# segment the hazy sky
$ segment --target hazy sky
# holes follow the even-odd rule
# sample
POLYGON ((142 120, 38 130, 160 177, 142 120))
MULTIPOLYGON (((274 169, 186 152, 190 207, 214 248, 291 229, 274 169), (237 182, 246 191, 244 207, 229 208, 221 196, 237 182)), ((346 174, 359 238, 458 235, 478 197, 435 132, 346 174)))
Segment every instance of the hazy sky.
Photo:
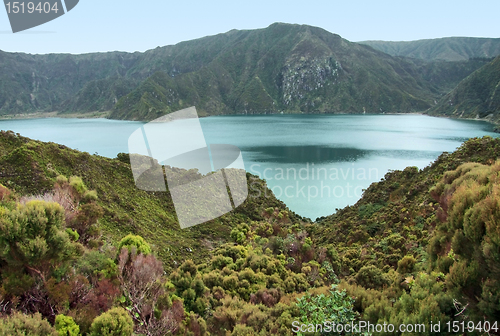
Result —
POLYGON ((334 1, 288 1, 258 0, 246 1, 206 0, 202 1, 156 0, 135 1, 127 0, 80 0, 79 4, 67 14, 50 22, 23 32, 12 34, 6 11, 0 7, 0 50, 34 53, 80 53, 114 51, 140 51, 237 29, 250 29, 263 28, 275 22, 306 24, 321 27, 352 41, 373 40, 413 40, 453 36, 500 37, 500 0, 453 0, 411 0, 378 0, 360 1, 354 0, 334 1))

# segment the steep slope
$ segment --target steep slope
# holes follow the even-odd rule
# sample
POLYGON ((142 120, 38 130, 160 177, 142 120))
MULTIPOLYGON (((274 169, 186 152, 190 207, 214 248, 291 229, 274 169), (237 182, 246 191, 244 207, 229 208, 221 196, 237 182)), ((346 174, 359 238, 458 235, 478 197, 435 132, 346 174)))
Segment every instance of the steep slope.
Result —
POLYGON ((413 59, 405 58, 406 61, 413 63, 419 76, 421 76, 424 81, 428 83, 429 87, 433 92, 442 96, 448 93, 452 90, 465 78, 472 73, 493 60, 493 58, 475 58, 462 61, 431 61, 431 62, 418 59, 413 59))
MULTIPOLYGON (((270 208, 282 210, 288 210, 284 204, 275 198, 269 190, 263 191, 267 187, 264 182, 250 175, 247 176, 253 190, 245 202, 235 210, 207 223, 182 230, 177 220, 170 194, 165 192, 147 192, 137 189, 134 182, 127 154, 119 155, 120 159, 111 159, 71 149, 61 145, 31 140, 10 132, 0 131, 0 183, 10 189, 21 195, 40 195, 52 189, 58 175, 80 176, 89 189, 97 190, 98 202, 103 208, 104 214, 100 221, 100 226, 107 241, 117 241, 129 233, 139 234, 154 244, 159 256, 165 264, 170 267, 189 258, 201 260, 207 256, 207 251, 212 247, 229 240, 231 229, 239 223, 262 219, 265 209, 270 208)), ((291 217, 295 222, 302 219, 289 211, 291 217)))
MULTIPOLYGON (((74 97, 84 86, 90 82, 111 77, 119 78, 125 76, 128 68, 136 61, 140 54, 122 53, 118 52, 77 55, 63 54, 36 55, 17 53, 8 53, 0 51, 0 115, 16 114, 37 111, 60 111, 62 103, 74 97)), ((77 111, 85 110, 85 107, 78 106, 77 111)), ((119 95, 112 98, 118 99, 119 95)))
POLYGON ((364 192, 361 198, 355 205, 345 207, 333 215, 320 218, 316 221, 318 225, 313 227, 312 235, 317 243, 324 246, 334 244, 339 251, 359 253, 359 245, 375 253, 369 257, 350 261, 344 267, 342 273, 349 274, 350 266, 355 271, 367 264, 377 264, 380 268, 396 266, 398 260, 408 253, 417 256, 421 253, 425 253, 429 237, 435 227, 440 222, 438 211, 439 205, 429 191, 447 172, 455 169, 464 163, 469 162, 485 164, 491 164, 500 158, 500 138, 483 137, 470 139, 466 142, 453 153, 443 153, 435 162, 421 170, 416 167, 408 167, 402 171, 394 171, 387 173, 381 181, 371 184, 364 192), (395 233, 400 238, 399 243, 393 242, 397 246, 385 245, 379 241, 395 233), (399 258, 390 253, 374 254, 384 250, 399 254, 399 258))
MULTIPOLYGON (((281 24, 274 24, 265 29, 228 34, 238 36, 238 40, 226 38, 227 42, 213 60, 198 71, 178 74, 167 70, 154 75, 140 85, 135 91, 118 102, 111 116, 117 118, 151 119, 155 114, 159 114, 194 104, 201 111, 207 114, 231 113, 263 113, 283 111, 294 112, 344 112, 417 111, 430 105, 432 94, 427 90, 425 82, 412 74, 412 65, 371 49, 345 40, 322 29, 308 26, 281 24)), ((192 69, 196 65, 190 64, 184 68, 192 69)), ((171 65, 171 70, 183 67, 171 65)))
POLYGON ((461 311, 457 307, 467 308, 467 317, 472 320, 481 320, 487 317, 495 319, 500 311, 498 304, 500 285, 498 281, 499 224, 498 171, 500 167, 500 138, 485 137, 470 139, 452 153, 444 153, 432 164, 421 170, 416 167, 408 167, 402 171, 388 172, 380 182, 371 184, 357 203, 340 210, 336 214, 319 219, 308 231, 315 244, 325 248, 332 257, 332 264, 336 274, 347 279, 349 284, 344 286, 354 296, 358 296, 358 309, 364 310, 364 317, 373 323, 387 321, 424 321, 430 319, 429 309, 435 314, 440 311, 452 317, 461 311), (425 302, 429 296, 437 295, 430 301, 439 301, 438 309, 429 302, 425 302), (453 304, 450 295, 459 302, 453 304), (391 273, 397 269, 398 275, 391 273))
POLYGON ((359 43, 368 45, 378 50, 394 56, 401 56, 415 58, 430 61, 438 60, 451 61, 458 61, 467 60, 473 58, 490 58, 500 55, 500 38, 484 38, 462 37, 446 37, 448 38, 428 39, 413 41, 363 41, 359 43))
POLYGON ((462 118, 485 118, 496 123, 500 123, 500 56, 491 61, 491 62, 477 70, 465 79, 452 91, 448 94, 444 96, 436 106, 430 109, 427 113, 431 115, 446 116, 462 118))
POLYGON ((133 79, 114 75, 116 76, 108 77, 87 82, 82 89, 72 96, 62 104, 60 109, 62 113, 69 112, 76 112, 83 113, 97 111, 108 111, 112 109, 119 99, 127 94, 135 88, 137 84, 133 79))

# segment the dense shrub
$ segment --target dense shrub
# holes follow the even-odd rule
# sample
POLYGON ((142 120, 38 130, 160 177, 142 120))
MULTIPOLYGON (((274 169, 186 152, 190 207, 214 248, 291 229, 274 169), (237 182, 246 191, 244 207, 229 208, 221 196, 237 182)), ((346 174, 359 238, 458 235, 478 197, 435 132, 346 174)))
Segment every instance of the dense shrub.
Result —
POLYGON ((90 329, 90 336, 131 336, 133 332, 133 321, 126 310, 122 308, 113 308, 97 317, 93 322, 90 329))
POLYGON ((151 253, 151 247, 141 236, 130 234, 125 237, 121 239, 118 245, 118 251, 121 252, 123 248, 127 248, 131 253, 132 248, 136 248, 137 252, 142 254, 147 255, 151 253))
POLYGON ((410 255, 411 256, 407 256, 403 257, 399 262, 398 260, 398 266, 397 271, 402 274, 410 273, 414 271, 414 267, 417 261, 414 257, 410 255))
POLYGON ((14 210, 0 217, 0 258, 4 260, 7 266, 5 270, 7 274, 12 273, 21 278, 25 277, 22 272, 45 281, 51 273, 64 263, 76 258, 82 251, 81 245, 72 242, 64 228, 64 209, 56 203, 33 200, 20 205, 14 210))
POLYGON ((19 312, 15 312, 10 316, 4 318, 0 318, 0 336, 58 336, 57 330, 50 325, 48 321, 42 318, 41 314, 37 313, 31 316, 29 315, 25 315, 19 312))
POLYGON ((500 313, 500 306, 492 303, 498 295, 498 287, 496 279, 500 277, 498 265, 500 258, 500 160, 490 166, 477 163, 468 163, 460 166, 455 170, 447 173, 432 191, 435 198, 439 200, 441 206, 446 215, 438 228, 438 233, 433 240, 433 247, 430 252, 436 262, 436 266, 443 272, 449 273, 446 278, 446 283, 448 287, 463 295, 472 303, 477 304, 480 314, 493 318, 500 313))
POLYGON ((388 284, 387 278, 383 272, 380 269, 373 265, 363 266, 355 276, 356 282, 363 287, 368 288, 379 289, 388 284))
POLYGON ((60 336, 79 336, 80 334, 80 330, 79 326, 75 323, 72 317, 63 315, 64 314, 61 314, 56 316, 55 323, 55 327, 59 335, 60 336))
MULTIPOLYGON (((327 294, 311 295, 313 294, 307 293, 298 299, 297 306, 299 309, 299 322, 313 328, 309 331, 316 331, 316 326, 320 325, 324 326, 324 321, 331 321, 339 324, 346 325, 356 321, 359 317, 359 315, 353 308, 354 299, 348 296, 345 290, 341 291, 337 289, 335 285, 333 285, 327 294)), ((325 330, 321 330, 320 334, 332 334, 325 330)), ((351 333, 355 335, 361 333, 351 333)), ((337 334, 335 331, 333 334, 337 334)))
MULTIPOLYGON (((500 166, 486 158, 500 155, 500 141, 477 140, 472 140, 455 154, 441 156, 432 166, 419 171, 414 168, 390 172, 381 181, 370 186, 358 204, 344 209, 313 224, 285 210, 281 204, 273 199, 257 200, 253 198, 233 212, 205 225, 190 229, 187 235, 169 228, 176 220, 168 211, 173 208, 167 195, 160 195, 162 210, 153 214, 158 194, 142 192, 126 195, 118 184, 110 191, 102 181, 89 181, 96 189, 107 191, 98 198, 96 192, 87 190, 81 179, 57 176, 54 191, 35 197, 20 197, 0 187, 0 230, 4 244, 1 249, 0 272, 2 308, 6 311, 18 309, 28 313, 39 311, 63 333, 75 333, 78 326, 82 334, 113 334, 124 328, 113 321, 121 318, 108 315, 118 303, 130 311, 121 310, 136 334, 155 336, 171 334, 188 335, 292 335, 292 321, 333 318, 360 317, 373 323, 422 323, 470 320, 494 319, 500 314, 499 233, 500 205, 499 174, 500 166), (32 202, 49 203, 55 201, 60 204, 57 229, 68 245, 49 258, 51 245, 42 259, 37 257, 38 251, 43 251, 45 235, 36 223, 53 220, 40 211, 14 220, 15 214, 32 202), (10 224, 29 224, 41 237, 21 239, 26 257, 20 262, 13 257, 10 224), (128 235, 119 244, 113 243, 118 228, 147 235, 156 244, 151 246, 138 236, 128 235), (156 237, 138 218, 148 223, 168 223, 156 237), (163 236, 179 239, 179 246, 164 246, 160 240, 163 236), (107 246, 99 237, 100 228, 111 229, 107 246), (340 283, 332 293, 323 284, 340 283), (459 165, 470 157, 481 163, 459 165), (202 234, 204 238, 199 246, 191 244, 202 234), (167 275, 174 264, 179 266, 167 275), (429 194, 429 187, 438 182, 429 194)), ((113 166, 113 173, 126 165, 109 159, 113 166)), ((57 173, 50 172, 49 187, 57 173)), ((12 316, 1 320, 1 329, 12 316)))

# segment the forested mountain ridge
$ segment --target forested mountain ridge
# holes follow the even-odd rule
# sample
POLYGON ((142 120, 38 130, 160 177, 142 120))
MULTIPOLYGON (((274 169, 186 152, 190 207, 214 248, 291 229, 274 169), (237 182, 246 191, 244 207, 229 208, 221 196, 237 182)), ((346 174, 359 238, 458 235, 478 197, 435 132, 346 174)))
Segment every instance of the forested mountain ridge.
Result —
POLYGON ((461 61, 476 58, 491 58, 500 55, 500 38, 484 38, 462 37, 444 37, 446 38, 429 39, 410 41, 363 41, 359 43, 368 45, 376 49, 391 55, 408 57, 430 61, 442 60, 443 61, 461 61))
MULTIPOLYGON (((4 115, 40 111, 59 111, 64 103, 70 101, 81 90, 88 86, 96 85, 107 78, 123 78, 130 67, 137 59, 139 54, 122 53, 118 52, 87 54, 81 55, 59 54, 35 55, 19 53, 9 53, 0 51, 0 113, 4 115)), ((113 96, 113 87, 107 87, 100 95, 112 101, 119 96, 113 96)), ((87 111, 82 107, 78 107, 83 112, 87 111)))
POLYGON ((226 33, 154 49, 141 53, 114 52, 77 55, 62 54, 34 55, 0 52, 0 114, 6 116, 37 111, 67 113, 87 113, 95 111, 113 111, 109 117, 119 119, 151 120, 160 115, 195 104, 202 115, 245 113, 295 113, 299 112, 310 113, 326 112, 354 113, 407 112, 422 111, 432 106, 442 95, 447 93, 462 79, 488 61, 479 59, 456 62, 430 62, 391 56, 366 46, 348 41, 317 27, 277 23, 263 29, 238 31, 233 30, 226 33))

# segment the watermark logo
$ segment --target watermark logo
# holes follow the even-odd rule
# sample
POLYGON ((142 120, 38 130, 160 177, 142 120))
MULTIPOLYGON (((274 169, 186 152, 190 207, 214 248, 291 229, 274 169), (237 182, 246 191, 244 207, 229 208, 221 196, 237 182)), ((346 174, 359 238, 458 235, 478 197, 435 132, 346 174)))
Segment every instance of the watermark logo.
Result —
POLYGON ((136 186, 140 189, 148 191, 166 191, 166 180, 181 228, 185 228, 206 222, 216 218, 232 210, 244 202, 248 195, 246 174, 241 153, 238 147, 226 144, 213 144, 207 145, 195 107, 191 107, 164 116, 154 120, 136 130, 129 138, 128 143, 131 166, 136 186), (171 125, 175 121, 177 125, 171 125))
MULTIPOLYGON (((318 199, 331 198, 356 200, 361 197, 364 189, 370 182, 379 180, 379 172, 377 168, 356 167, 354 162, 349 165, 345 164, 344 167, 316 167, 314 163, 307 163, 301 167, 289 167, 285 168, 277 167, 269 167, 265 168, 259 163, 252 164, 249 171, 261 179, 265 179, 270 185, 271 192, 278 198, 284 198, 288 199, 299 198, 304 202, 313 202, 318 199)), ((261 197, 261 190, 253 185, 258 182, 252 182, 250 187, 251 191, 251 196, 261 197)), ((267 193, 266 189, 263 193, 267 193)))
POLYGON ((78 4, 79 0, 52 0, 42 0, 18 1, 4 0, 4 3, 13 33, 15 33, 35 27, 55 19, 63 15, 71 10, 78 4))

